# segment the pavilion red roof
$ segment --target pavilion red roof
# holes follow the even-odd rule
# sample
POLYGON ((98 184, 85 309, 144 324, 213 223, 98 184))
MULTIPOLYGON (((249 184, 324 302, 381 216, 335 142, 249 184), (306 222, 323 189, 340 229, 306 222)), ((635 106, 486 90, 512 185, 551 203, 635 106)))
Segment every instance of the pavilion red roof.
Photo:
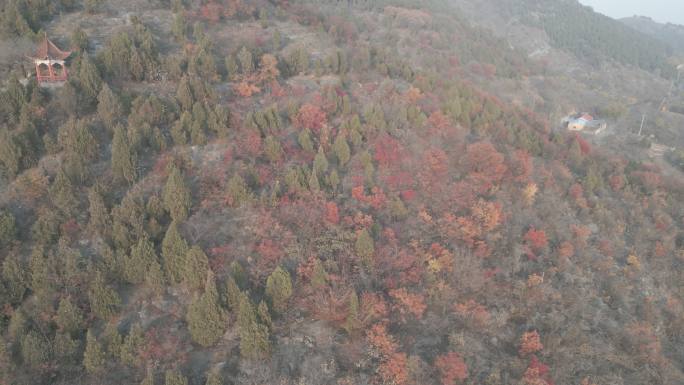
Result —
POLYGON ((32 57, 34 59, 47 60, 45 59, 58 60, 64 60, 70 56, 72 52, 70 51, 63 51, 58 48, 52 41, 50 41, 46 34, 42 42, 38 46, 32 57))

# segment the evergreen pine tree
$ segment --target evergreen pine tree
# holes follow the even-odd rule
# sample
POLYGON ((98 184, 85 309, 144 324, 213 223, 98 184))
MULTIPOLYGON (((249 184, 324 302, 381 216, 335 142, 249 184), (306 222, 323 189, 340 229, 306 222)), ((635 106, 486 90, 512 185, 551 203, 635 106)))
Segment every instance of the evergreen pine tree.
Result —
POLYGON ((89 298, 92 311, 100 318, 106 321, 110 319, 118 310, 121 303, 121 300, 117 292, 106 284, 102 275, 98 272, 91 286, 89 293, 89 298))
POLYGON ((78 356, 80 352, 80 341, 71 337, 70 333, 57 332, 51 344, 54 358, 62 363, 69 364, 76 363, 79 357, 78 356))
POLYGON ((105 370, 106 360, 105 353, 104 353, 100 344, 96 339, 91 330, 88 330, 86 337, 86 346, 83 358, 83 364, 86 370, 91 374, 100 374, 105 370))
POLYGON ((223 301, 226 305, 231 311, 237 311, 239 306, 240 296, 241 292, 234 278, 230 275, 229 275, 224 286, 223 301))
POLYGON ((355 250, 357 255, 362 258, 365 264, 369 265, 374 254, 374 242, 367 230, 363 229, 357 236, 355 244, 355 250))
POLYGON ((240 63, 241 70, 243 75, 247 75, 251 74, 254 70, 254 61, 252 53, 247 48, 243 46, 238 53, 238 59, 240 63))
POLYGON ((268 306, 265 301, 262 300, 259 304, 257 308, 257 313, 259 322, 271 329, 272 325, 272 320, 268 306))
POLYGON ((123 112, 121 104, 118 98, 111 89, 105 82, 97 98, 98 102, 97 112, 99 117, 103 122, 107 128, 112 129, 123 112))
POLYGON ((232 81, 236 80, 238 75, 239 75, 239 67, 234 55, 228 55, 225 62, 226 70, 228 79, 232 81))
POLYGON ((278 162, 281 158, 283 154, 282 146, 280 142, 274 136, 270 135, 265 138, 264 144, 264 152, 266 156, 270 162, 274 163, 278 162))
POLYGON ((190 139, 193 146, 201 146, 206 144, 207 140, 203 125, 200 121, 194 120, 190 128, 190 139))
POLYGON ((130 256, 125 256, 124 259, 123 271, 125 279, 130 283, 137 284, 143 283, 146 279, 147 275, 150 271, 153 264, 158 263, 158 258, 155 252, 153 244, 146 235, 138 240, 137 244, 132 247, 130 256))
POLYGON ((77 306, 73 305, 68 298, 61 298, 57 311, 56 322, 61 331, 65 332, 73 336, 84 328, 84 320, 82 311, 77 306))
POLYGON ((29 273, 26 268, 21 262, 17 254, 13 253, 9 253, 5 258, 2 265, 2 281, 4 281, 4 287, 10 303, 20 303, 23 298, 30 283, 29 278, 29 273))
POLYGON ((223 379, 219 371, 218 370, 214 370, 210 372, 209 372, 207 376, 207 381, 206 379, 205 385, 223 385, 223 379))
POLYGON ((154 377, 154 373, 152 370, 148 370, 146 375, 142 382, 141 381, 140 385, 155 385, 154 377))
POLYGON ((144 331, 139 323, 135 323, 131 328, 128 334, 124 340, 119 353, 121 361, 124 365, 134 366, 138 363, 140 358, 139 355, 140 350, 144 347, 145 343, 144 331))
POLYGON ((184 15, 181 11, 175 14, 175 15, 172 27, 172 33, 176 42, 182 42, 185 40, 187 31, 187 23, 184 15))
POLYGON ((189 111, 185 111, 181 113, 180 118, 175 122, 171 128, 171 136, 174 144, 180 146, 188 144, 188 135, 191 129, 193 124, 192 115, 189 111))
POLYGON ((188 246, 186 242, 179 233, 176 222, 172 222, 169 226, 162 242, 162 257, 164 270, 168 279, 172 283, 178 283, 182 282, 186 265, 186 255, 188 251, 188 246))
POLYGON ((85 54, 85 52, 88 48, 89 44, 88 37, 84 30, 80 27, 76 27, 72 32, 70 36, 70 44, 72 48, 76 50, 81 52, 81 54, 85 54))
POLYGON ((85 12, 90 15, 97 13, 98 9, 102 3, 103 0, 84 0, 83 3, 83 7, 85 8, 85 12))
POLYGON ((241 296, 237 318, 240 336, 240 352, 242 357, 249 359, 256 359, 261 358, 269 354, 270 350, 270 346, 268 328, 264 325, 260 324, 257 320, 254 307, 249 298, 243 293, 241 296))
POLYGON ((31 282, 30 289, 39 297, 46 297, 53 294, 55 287, 55 273, 53 263, 53 259, 45 257, 42 246, 36 246, 32 252, 31 258, 29 262, 29 266, 31 282))
POLYGON ((67 217, 75 213, 78 206, 78 201, 75 195, 75 191, 71 181, 64 171, 65 170, 60 170, 57 174, 49 190, 50 196, 54 205, 62 211, 67 217))
POLYGON ((327 179, 328 179, 328 183, 331 187, 333 192, 335 192, 340 183, 340 179, 338 173, 336 169, 333 169, 327 179))
POLYGON ((24 310, 20 307, 12 314, 9 323, 7 327, 7 337, 10 342, 17 342, 25 335, 28 330, 28 320, 24 310))
POLYGON ((83 55, 80 63, 78 77, 81 89, 87 98, 87 104, 90 104, 95 101, 101 89, 102 81, 99 71, 95 65, 90 59, 88 55, 83 55))
POLYGON ((191 109, 195 101, 188 76, 184 76, 179 83, 176 93, 176 98, 179 102, 182 108, 187 111, 191 109))
POLYGON ((114 129, 114 136, 112 142, 112 154, 111 165, 115 178, 126 181, 131 184, 137 179, 137 158, 131 149, 125 128, 119 124, 114 129))
POLYGON ((100 189, 97 185, 90 189, 88 194, 89 204, 89 228, 93 231, 101 236, 104 236, 111 225, 111 218, 100 191, 100 189))
POLYGON ((123 344, 123 339, 115 323, 107 323, 103 332, 102 337, 102 341, 106 354, 107 360, 118 360, 120 356, 121 351, 123 344))
POLYGON ((7 86, 4 92, 0 93, 0 109, 8 119, 10 124, 14 124, 18 121, 20 109, 26 100, 27 94, 25 87, 20 82, 16 74, 12 73, 7 83, 7 86))
POLYGON ((20 352, 23 363, 33 370, 37 370, 44 365, 50 360, 51 352, 51 346, 42 333, 33 330, 22 336, 20 343, 20 352))
POLYGON ((206 280, 207 274, 209 270, 209 264, 207 256, 201 248, 195 245, 188 251, 187 256, 184 277, 184 281, 190 288, 198 289, 202 288, 206 280))
POLYGON ((240 262, 235 259, 230 265, 230 275, 234 278, 235 282, 239 288, 244 288, 247 286, 249 278, 246 270, 240 262))
POLYGON ((167 370, 165 373, 165 381, 164 385, 188 385, 188 381, 186 377, 182 375, 183 374, 176 370, 167 370))
POLYGON ((203 294, 195 298, 188 308, 186 319, 190 333, 194 341, 205 347, 214 345, 221 337, 225 331, 225 320, 226 316, 225 312, 221 307, 213 273, 209 272, 206 281, 206 286, 203 294))
POLYGON ((8 178, 12 179, 19 173, 23 154, 23 150, 13 135, 7 129, 2 129, 0 132, 0 165, 3 172, 8 178))
POLYGON ((292 284, 290 274, 279 266, 272 273, 267 279, 265 293, 270 300, 272 307, 276 313, 282 313, 287 309, 288 301, 292 294, 292 284))
POLYGON ((165 283, 164 274, 161 265, 158 261, 154 261, 150 266, 145 278, 145 282, 148 287, 156 294, 160 294, 163 292, 165 283))
POLYGON ((251 200, 251 194, 249 188, 243 178, 238 174, 236 174, 228 180, 227 193, 231 201, 230 204, 234 207, 238 207, 247 202, 251 200))
POLYGON ((319 191, 321 187, 320 184, 318 177, 315 172, 315 171, 312 170, 308 181, 309 189, 311 192, 315 193, 319 191))
POLYGON ((298 138, 298 142, 302 148, 303 149, 308 152, 313 153, 314 149, 313 144, 313 142, 311 138, 311 133, 309 129, 305 128, 299 133, 298 138))
POLYGON ((183 177, 179 169, 175 166, 171 168, 163 193, 163 199, 165 207, 169 212, 173 221, 178 222, 182 222, 187 218, 189 209, 191 204, 191 196, 189 188, 185 184, 183 177))
POLYGON ((333 146, 339 165, 344 166, 349 162, 351 154, 350 153, 350 149, 348 144, 343 134, 338 134, 333 145, 333 146))
POLYGON ((319 177, 323 175, 327 172, 329 165, 326 155, 322 146, 319 146, 318 152, 314 158, 313 169, 317 176, 319 177))

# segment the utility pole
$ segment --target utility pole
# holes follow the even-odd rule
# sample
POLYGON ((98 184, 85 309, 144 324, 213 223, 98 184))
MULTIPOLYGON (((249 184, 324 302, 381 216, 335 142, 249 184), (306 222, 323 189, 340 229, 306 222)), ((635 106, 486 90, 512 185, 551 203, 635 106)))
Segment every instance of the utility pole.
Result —
POLYGON ((638 134, 641 137, 644 124, 646 116, 646 114, 642 114, 642 119, 640 127, 638 134))

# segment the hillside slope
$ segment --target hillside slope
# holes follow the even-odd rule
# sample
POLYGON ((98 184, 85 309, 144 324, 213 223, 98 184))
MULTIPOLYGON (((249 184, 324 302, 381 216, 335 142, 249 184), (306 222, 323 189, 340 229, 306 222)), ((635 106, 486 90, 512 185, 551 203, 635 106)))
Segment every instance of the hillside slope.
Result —
POLYGON ((659 23, 647 17, 639 16, 635 16, 633 17, 620 19, 620 21, 632 28, 659 40, 670 46, 680 55, 684 54, 684 26, 669 23, 665 24, 659 23))
MULTIPOLYGON (((533 54, 485 26, 493 17, 455 6, 450 0, 369 2, 232 0, 203 2, 114 1, 60 2, 11 0, 3 4, 2 33, 7 44, 22 39, 40 39, 42 29, 62 47, 73 49, 68 83, 47 89, 21 71, 26 62, 8 60, 0 104, 0 384, 391 384, 402 385, 475 384, 684 384, 684 234, 682 230, 684 181, 680 173, 664 173, 658 164, 604 148, 585 136, 559 129, 548 117, 585 94, 608 106, 622 84, 581 91, 596 71, 583 79, 533 54)), ((622 97, 654 98, 669 82, 643 69, 627 68, 597 55, 600 65, 654 84, 652 89, 622 97)), ((634 36, 616 29, 618 43, 634 36)), ((563 55, 581 68, 587 64, 567 53, 563 55)))

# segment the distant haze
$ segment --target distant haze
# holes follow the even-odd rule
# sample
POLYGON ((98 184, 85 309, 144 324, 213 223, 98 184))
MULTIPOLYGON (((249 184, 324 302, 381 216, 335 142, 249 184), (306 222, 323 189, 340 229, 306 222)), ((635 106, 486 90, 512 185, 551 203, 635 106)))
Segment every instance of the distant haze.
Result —
POLYGON ((593 7, 595 11, 599 12, 614 18, 619 18, 630 17, 636 15, 649 17, 661 23, 669 22, 684 25, 684 1, 680 0, 578 0, 583 4, 593 7))

